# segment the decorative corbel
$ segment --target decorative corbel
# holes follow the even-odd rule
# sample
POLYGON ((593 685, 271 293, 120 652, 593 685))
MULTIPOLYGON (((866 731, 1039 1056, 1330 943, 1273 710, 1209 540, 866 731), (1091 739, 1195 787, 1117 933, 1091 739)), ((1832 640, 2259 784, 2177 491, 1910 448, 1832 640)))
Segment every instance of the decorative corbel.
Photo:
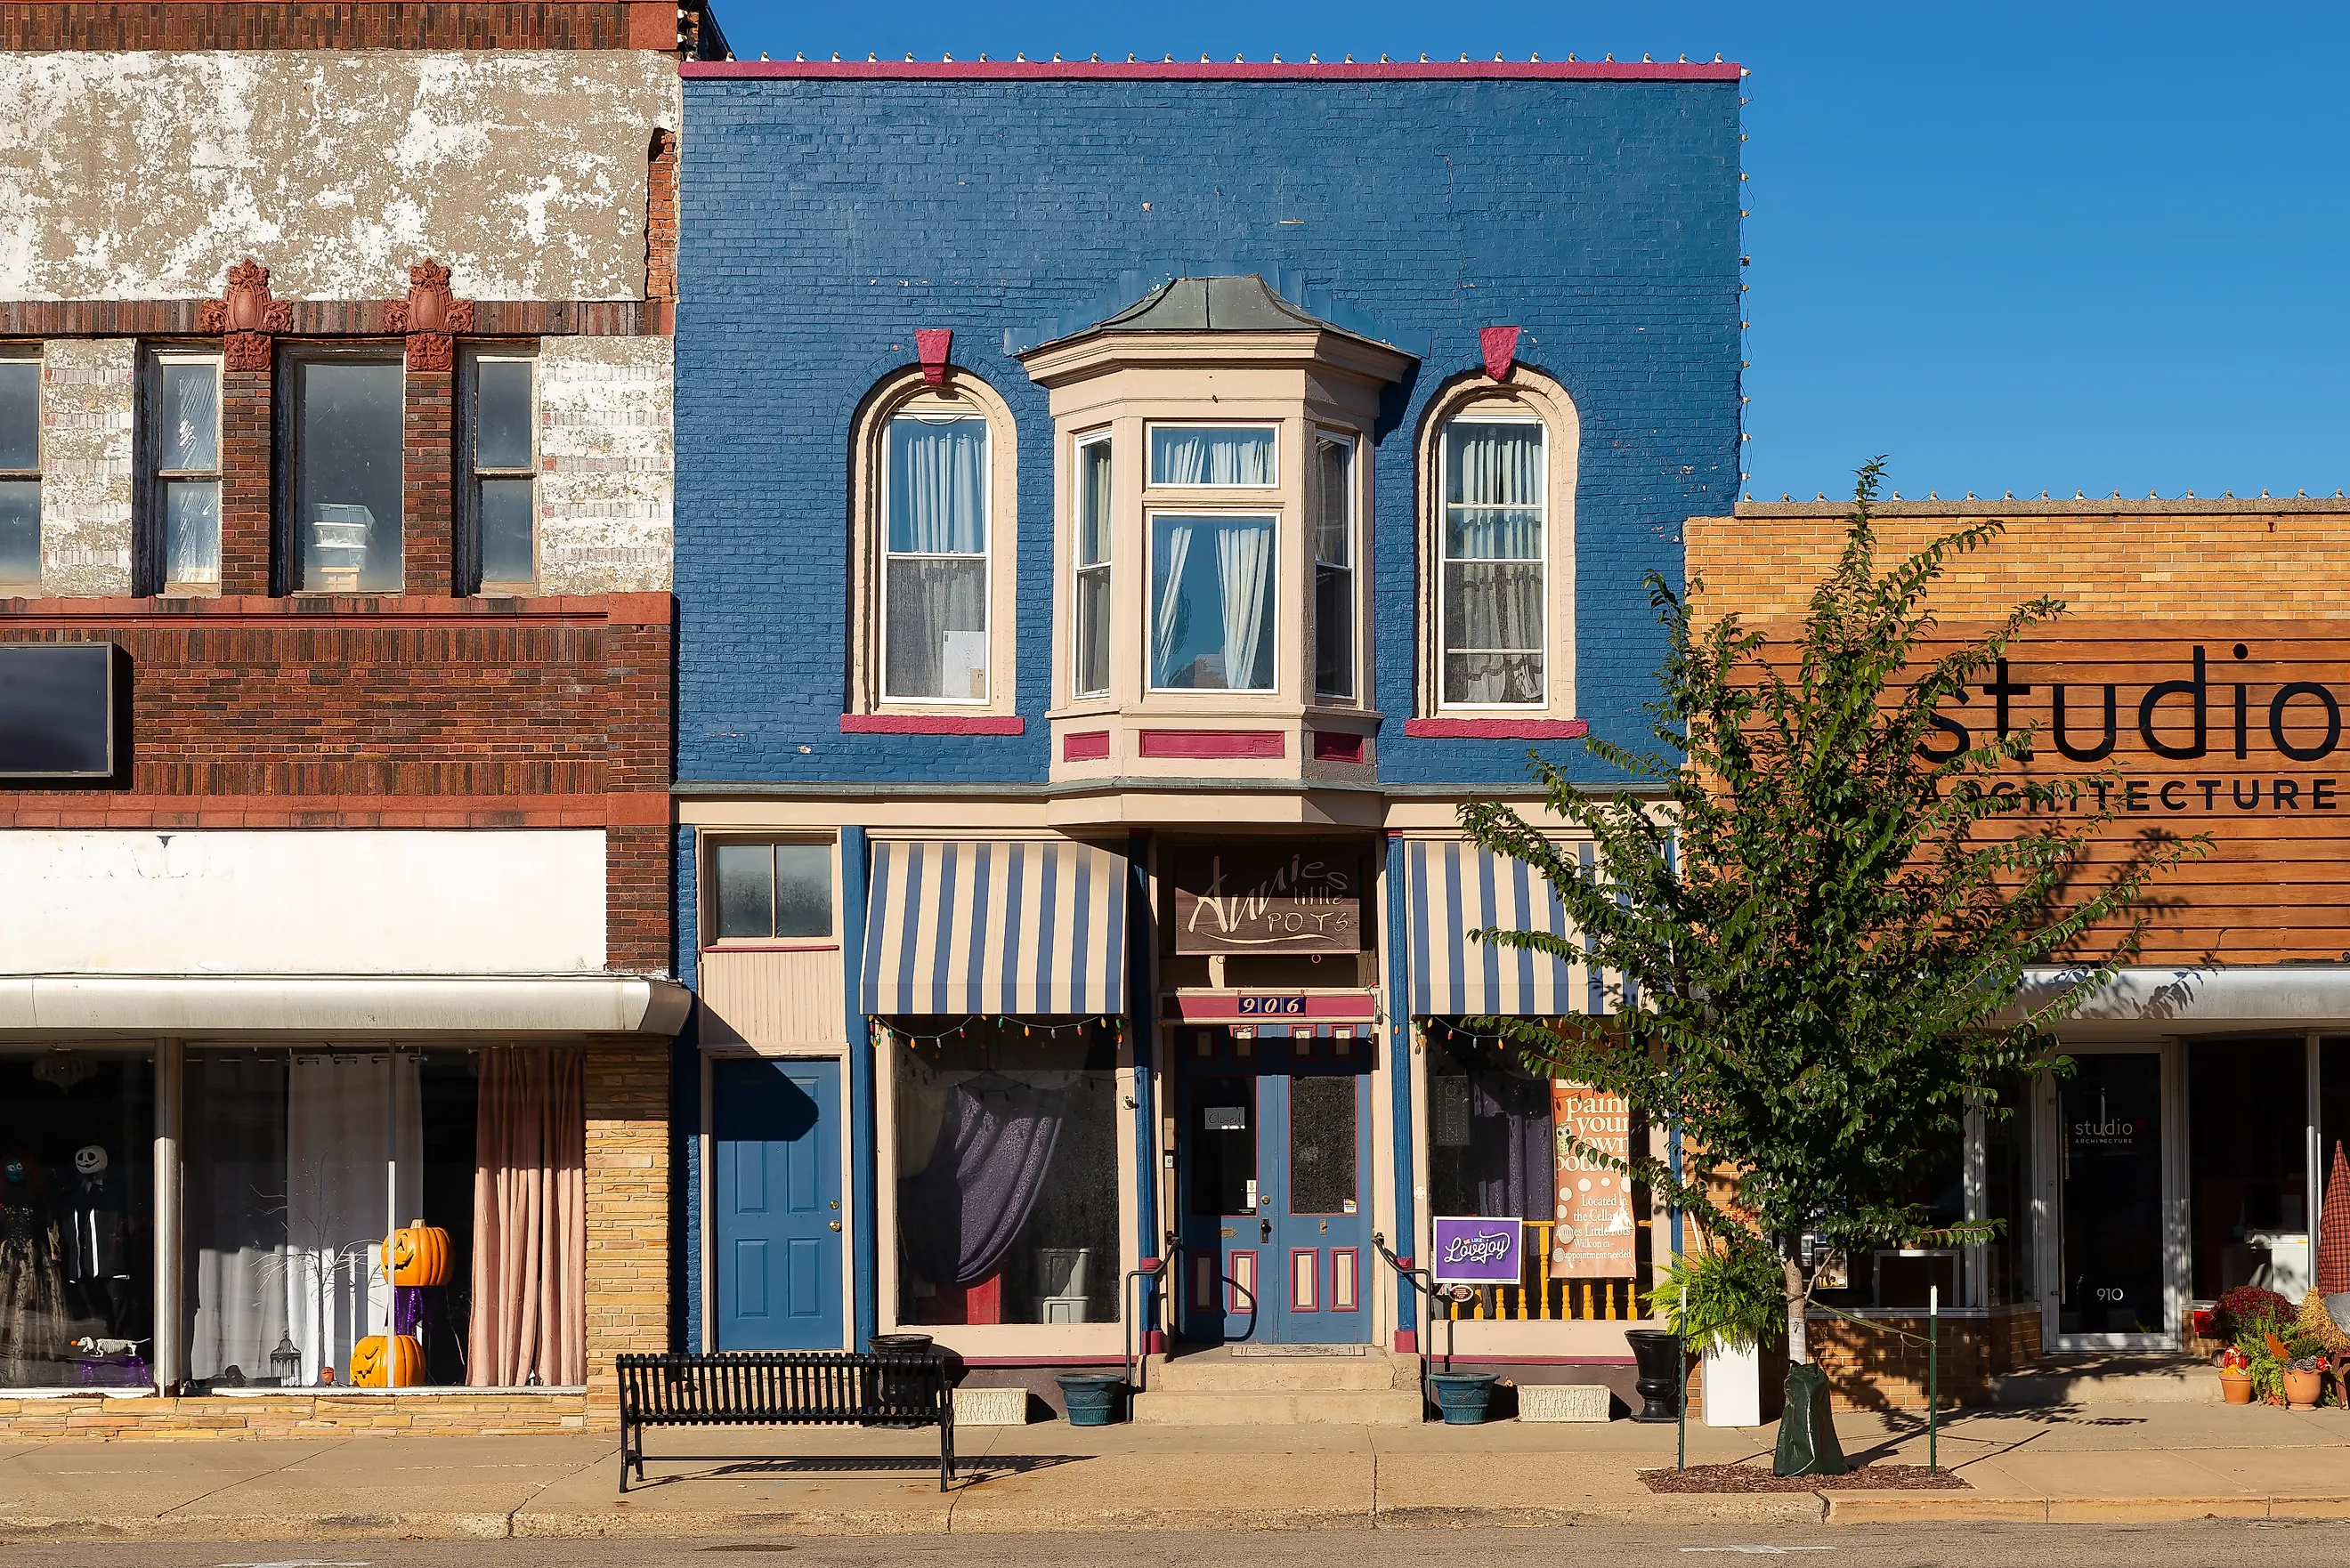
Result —
POLYGON ((412 371, 446 371, 453 369, 453 337, 475 331, 475 306, 473 301, 455 298, 450 286, 451 271, 429 257, 410 268, 411 286, 405 299, 390 302, 386 312, 389 331, 407 337, 406 365, 412 371))
POLYGON ((198 317, 198 332, 224 337, 224 358, 227 369, 241 371, 265 371, 271 366, 271 336, 292 331, 291 304, 271 297, 268 270, 249 256, 229 269, 224 297, 203 302, 198 317))
POLYGON ((952 336, 952 329, 917 329, 915 333, 919 360, 924 381, 933 388, 944 385, 952 336))
POLYGON ((1480 328, 1481 348, 1487 374, 1495 381, 1508 380, 1513 368, 1515 353, 1521 328, 1514 326, 1492 326, 1480 328))

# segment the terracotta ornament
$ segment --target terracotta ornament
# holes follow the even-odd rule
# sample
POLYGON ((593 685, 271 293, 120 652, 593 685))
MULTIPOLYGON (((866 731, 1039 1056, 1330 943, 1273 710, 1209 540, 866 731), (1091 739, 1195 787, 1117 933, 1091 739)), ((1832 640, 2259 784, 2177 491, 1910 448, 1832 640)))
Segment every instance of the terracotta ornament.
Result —
POLYGON ((915 334, 919 359, 925 383, 937 388, 944 384, 952 336, 952 329, 917 329, 915 334))
POLYGON ((228 370, 264 371, 270 368, 270 337, 292 331, 291 304, 271 297, 268 270, 249 256, 228 270, 226 289, 222 299, 205 301, 199 312, 198 331, 224 336, 224 359, 228 370))
POLYGON ((1521 328, 1514 326, 1494 326, 1480 328, 1481 348, 1487 374, 1497 382, 1508 379, 1513 368, 1516 348, 1521 328))
POLYGON ((411 370, 448 370, 453 368, 453 337, 475 331, 475 303, 454 297, 451 286, 451 271, 429 257, 410 268, 411 286, 405 299, 390 302, 386 316, 388 330, 407 337, 407 368, 411 370))

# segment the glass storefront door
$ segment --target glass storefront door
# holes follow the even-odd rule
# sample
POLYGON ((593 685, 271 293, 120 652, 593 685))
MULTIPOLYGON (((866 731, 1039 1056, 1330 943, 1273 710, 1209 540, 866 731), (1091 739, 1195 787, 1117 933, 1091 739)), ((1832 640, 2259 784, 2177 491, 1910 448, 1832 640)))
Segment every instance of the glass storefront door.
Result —
POLYGON ((2052 1113, 2055 1265, 2049 1279, 2055 1349, 2154 1347, 2170 1343, 2178 1329, 2178 1247, 2168 1218, 2174 1208, 2173 1106, 2161 1049, 2074 1050, 2074 1075, 2044 1086, 2052 1113))

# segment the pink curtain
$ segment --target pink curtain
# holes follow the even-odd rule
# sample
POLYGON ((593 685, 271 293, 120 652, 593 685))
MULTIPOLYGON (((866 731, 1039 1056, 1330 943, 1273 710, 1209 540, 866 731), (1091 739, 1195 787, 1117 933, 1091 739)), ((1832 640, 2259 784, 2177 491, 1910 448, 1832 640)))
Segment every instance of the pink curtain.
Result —
POLYGON ((584 1182, 585 1149, 584 1053, 576 1050, 516 1048, 484 1051, 479 1091, 468 1383, 475 1386, 524 1386, 534 1371, 543 1385, 577 1386, 586 1383, 584 1292, 584 1182))

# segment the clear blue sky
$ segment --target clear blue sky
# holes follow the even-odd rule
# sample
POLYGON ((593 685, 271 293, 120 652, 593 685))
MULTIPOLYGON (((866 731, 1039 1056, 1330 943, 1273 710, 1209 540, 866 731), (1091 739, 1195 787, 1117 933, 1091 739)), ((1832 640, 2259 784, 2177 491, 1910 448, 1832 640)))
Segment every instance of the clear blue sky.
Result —
POLYGON ((1197 1, 1182 6, 1026 2, 834 5, 714 0, 738 56, 1010 56, 1303 57, 1729 57, 1748 66, 1749 467, 1756 498, 1848 493, 1852 468, 1882 451, 1902 494, 2053 494, 2324 493, 2350 484, 2350 5, 2305 4, 1922 4, 1700 0, 1607 6, 1492 0, 1474 5, 1197 1))

